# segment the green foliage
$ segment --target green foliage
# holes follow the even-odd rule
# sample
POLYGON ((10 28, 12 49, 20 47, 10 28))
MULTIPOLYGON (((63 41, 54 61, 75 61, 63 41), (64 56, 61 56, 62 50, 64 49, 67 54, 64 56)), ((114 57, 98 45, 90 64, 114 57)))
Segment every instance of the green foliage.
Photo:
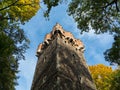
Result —
POLYGON ((47 5, 47 10, 44 14, 44 17, 49 17, 50 9, 51 11, 52 7, 54 7, 58 5, 61 0, 43 0, 44 4, 47 5))
POLYGON ((40 6, 39 5, 39 0, 4 0, 0 1, 0 90, 15 90, 15 87, 13 86, 17 85, 17 78, 16 74, 18 71, 19 60, 24 59, 25 59, 24 54, 29 45, 29 41, 24 32, 23 29, 20 28, 20 24, 23 24, 34 16, 38 10, 40 6))
MULTIPOLYGON (((24 59, 24 55, 22 55, 26 52, 25 51, 28 47, 29 41, 27 37, 25 35, 24 31, 19 27, 19 23, 15 22, 14 23, 7 20, 2 21, 4 22, 0 22, 0 30, 1 38, 4 38, 0 40, 3 40, 3 41, 0 42, 1 50, 3 51, 5 51, 1 49, 7 48, 5 49, 10 49, 10 47, 14 47, 10 50, 13 51, 9 53, 15 54, 14 55, 15 59, 19 60, 20 59, 24 59), (9 44, 5 44, 7 43, 4 41, 5 38, 8 38, 5 40, 9 41, 7 42, 9 44), (2 47, 5 46, 7 47, 2 47)), ((8 51, 4 52, 3 53, 2 55, 1 53, 2 57, 5 53, 5 56, 7 52, 8 54, 8 51)))
POLYGON ((13 40, 12 40, 7 36, 6 36, 4 32, 0 32, 0 57, 4 57, 3 56, 5 57, 6 55, 10 55, 14 49, 14 44, 13 40))
MULTIPOLYGON (((107 33, 113 34, 115 39, 117 37, 119 39, 120 39, 120 1, 118 0, 86 0, 71 0, 71 2, 69 4, 68 9, 67 11, 69 16, 72 16, 77 24, 77 26, 80 30, 81 33, 85 32, 89 32, 92 28, 94 30, 96 34, 107 33)), ((107 50, 105 53, 105 59, 113 64, 115 63, 119 65, 120 63, 120 47, 119 40, 115 40, 115 41, 112 48, 107 50)), ((45 16, 49 16, 49 11, 50 13, 51 8, 57 6, 61 1, 61 0, 46 0, 42 1, 47 5, 48 10, 46 12, 45 16)), ((62 1, 66 1, 67 0, 62 0, 62 1)))
POLYGON ((114 71, 112 76, 113 80, 112 79, 110 90, 119 90, 120 88, 120 68, 114 71))
POLYGON ((109 0, 99 1, 101 0, 73 0, 69 5, 68 10, 68 14, 74 18, 75 22, 77 22, 78 27, 81 31, 81 33, 84 32, 90 32, 88 31, 92 28, 95 32, 97 34, 108 32, 112 34, 116 34, 114 36, 114 38, 117 38, 113 44, 112 48, 107 50, 105 53, 105 59, 111 63, 111 64, 116 63, 116 64, 120 64, 120 43, 119 45, 120 41, 120 12, 118 12, 120 7, 120 1, 114 0, 113 1, 109 0))
POLYGON ((17 85, 17 81, 16 81, 18 77, 15 75, 18 71, 17 72, 18 67, 18 63, 15 59, 14 61, 14 57, 12 56, 7 57, 9 58, 4 57, 0 57, 0 90, 15 90, 14 85, 17 85))
MULTIPOLYGON (((94 32, 97 34, 108 32, 112 33, 115 32, 117 31, 115 30, 120 28, 120 21, 119 23, 120 17, 120 13, 118 13, 115 7, 115 4, 114 3, 110 5, 107 4, 111 3, 111 0, 106 0, 102 1, 98 0, 73 0, 69 5, 68 10, 68 14, 74 18, 75 22, 77 22, 78 27, 81 31, 82 32, 88 32, 90 29, 91 28, 96 31, 94 32)), ((120 3, 120 2, 116 2, 119 3, 120 3)))
POLYGON ((14 85, 18 84, 17 83, 16 81, 17 77, 15 74, 19 71, 17 71, 18 65, 17 59, 16 61, 12 55, 13 51, 15 48, 14 41, 7 36, 6 36, 4 32, 0 32, 0 90, 14 90, 14 85))
POLYGON ((105 53, 104 52, 106 60, 110 62, 111 64, 116 63, 119 65, 120 65, 120 35, 115 35, 114 40, 114 42, 112 48, 108 49, 105 53))
POLYGON ((17 78, 16 74, 18 71, 18 60, 23 59, 25 59, 24 55, 25 51, 28 47, 29 41, 24 34, 23 30, 21 30, 17 24, 7 24, 9 25, 2 26, 0 33, 0 90, 15 90, 14 85, 17 85, 17 78))

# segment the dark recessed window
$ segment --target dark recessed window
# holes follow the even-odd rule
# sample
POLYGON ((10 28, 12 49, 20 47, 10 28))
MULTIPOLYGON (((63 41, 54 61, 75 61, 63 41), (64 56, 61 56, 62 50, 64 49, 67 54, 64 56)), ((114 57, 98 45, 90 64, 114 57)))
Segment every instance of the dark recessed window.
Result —
POLYGON ((74 39, 70 39, 70 42, 74 41, 72 40, 74 39))

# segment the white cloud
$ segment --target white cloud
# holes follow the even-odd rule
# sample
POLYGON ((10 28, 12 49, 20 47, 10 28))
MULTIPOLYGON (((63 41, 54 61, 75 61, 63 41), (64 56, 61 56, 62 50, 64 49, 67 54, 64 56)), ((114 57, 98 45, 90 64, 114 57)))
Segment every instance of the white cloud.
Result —
POLYGON ((88 65, 93 65, 102 63, 101 64, 109 65, 109 64, 106 60, 105 62, 104 55, 103 54, 104 50, 98 47, 99 48, 96 47, 95 49, 95 46, 87 46, 87 50, 85 52, 85 57, 88 65))

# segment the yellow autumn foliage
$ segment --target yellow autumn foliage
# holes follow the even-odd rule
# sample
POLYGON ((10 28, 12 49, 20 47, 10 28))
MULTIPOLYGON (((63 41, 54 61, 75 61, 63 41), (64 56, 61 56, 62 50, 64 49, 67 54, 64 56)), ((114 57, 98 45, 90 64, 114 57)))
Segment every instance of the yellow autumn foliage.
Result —
POLYGON ((90 71, 94 81, 98 90, 110 90, 111 82, 112 78, 111 75, 113 72, 112 68, 108 66, 106 66, 102 64, 96 64, 98 65, 90 66, 89 67, 90 71))
POLYGON ((13 18, 21 22, 24 22, 29 20, 36 14, 40 7, 39 2, 40 4, 40 0, 17 0, 19 1, 13 0, 3 0, 1 6, 0 4, 0 9, 5 7, 9 6, 9 7, 1 11, 1 14, 5 16, 8 16, 9 18, 13 18))

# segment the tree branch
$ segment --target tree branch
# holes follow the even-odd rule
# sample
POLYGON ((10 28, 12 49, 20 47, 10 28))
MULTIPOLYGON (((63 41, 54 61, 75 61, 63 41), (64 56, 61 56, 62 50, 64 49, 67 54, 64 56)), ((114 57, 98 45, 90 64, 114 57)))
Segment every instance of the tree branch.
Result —
POLYGON ((10 19, 14 19, 12 18, 0 18, 0 21, 7 19, 7 20, 10 19))
POLYGON ((26 5, 32 6, 33 3, 29 4, 15 4, 15 6, 28 6, 26 5))
POLYGON ((113 1, 109 3, 105 6, 103 7, 106 8, 111 5, 115 3, 115 0, 113 0, 113 1))
POLYGON ((0 11, 4 10, 16 4, 19 0, 18 0, 13 3, 5 7, 0 9, 0 11))
POLYGON ((118 0, 113 0, 113 1, 109 3, 105 6, 102 8, 106 8, 111 5, 115 4, 116 5, 116 9, 119 13, 119 9, 117 4, 118 0))
POLYGON ((117 5, 117 0, 116 0, 115 5, 116 3, 116 9, 119 13, 118 3, 117 5))

